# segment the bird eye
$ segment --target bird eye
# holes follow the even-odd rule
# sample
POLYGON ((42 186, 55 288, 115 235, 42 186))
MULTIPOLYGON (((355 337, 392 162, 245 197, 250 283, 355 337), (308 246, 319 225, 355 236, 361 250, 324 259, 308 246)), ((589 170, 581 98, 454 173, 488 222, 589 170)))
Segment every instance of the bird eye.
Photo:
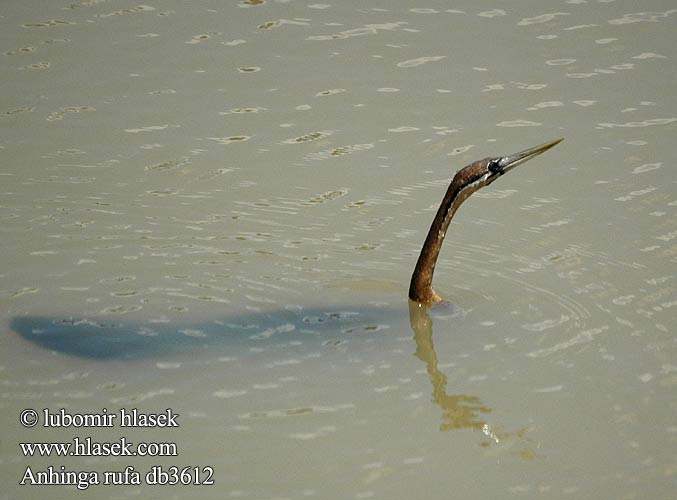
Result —
POLYGON ((488 165, 488 168, 491 173, 499 173, 501 169, 500 163, 500 159, 491 159, 488 165))

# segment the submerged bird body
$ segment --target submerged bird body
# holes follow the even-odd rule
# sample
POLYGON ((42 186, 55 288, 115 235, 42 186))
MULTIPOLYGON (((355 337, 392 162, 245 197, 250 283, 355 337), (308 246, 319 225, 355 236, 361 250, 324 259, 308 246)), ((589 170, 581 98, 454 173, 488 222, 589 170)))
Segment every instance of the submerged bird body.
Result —
POLYGON ((560 139, 505 157, 486 158, 475 162, 458 171, 450 184, 434 219, 422 248, 412 276, 409 291, 409 299, 421 303, 433 303, 442 300, 432 287, 432 279, 438 257, 450 223, 459 206, 473 193, 483 187, 490 184, 499 177, 517 166, 542 153, 564 140, 560 139))

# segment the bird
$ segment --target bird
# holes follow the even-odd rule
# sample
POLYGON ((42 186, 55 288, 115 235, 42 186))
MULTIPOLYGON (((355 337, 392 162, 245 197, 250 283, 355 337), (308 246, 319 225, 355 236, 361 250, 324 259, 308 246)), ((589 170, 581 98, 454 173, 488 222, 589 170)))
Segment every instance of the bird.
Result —
POLYGON ((419 304, 432 304, 442 301, 441 297, 436 293, 432 286, 432 281, 436 263, 451 221, 460 205, 472 194, 518 166, 562 142, 563 137, 525 150, 508 156, 486 158, 473 162, 456 172, 437 211, 419 255, 417 262, 412 275, 409 290, 409 299, 419 304))

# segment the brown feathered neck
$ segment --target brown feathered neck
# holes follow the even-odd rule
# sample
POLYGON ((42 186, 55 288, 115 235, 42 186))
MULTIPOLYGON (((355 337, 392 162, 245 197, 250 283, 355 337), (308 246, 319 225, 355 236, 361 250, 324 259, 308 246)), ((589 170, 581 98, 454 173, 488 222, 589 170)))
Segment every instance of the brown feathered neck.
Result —
POLYGON ((451 220, 462 202, 474 192, 491 182, 492 178, 488 166, 491 159, 487 158, 476 162, 458 171, 449 186, 434 219, 422 248, 411 279, 409 291, 409 298, 414 301, 422 303, 433 303, 442 300, 432 287, 432 281, 436 263, 451 220))

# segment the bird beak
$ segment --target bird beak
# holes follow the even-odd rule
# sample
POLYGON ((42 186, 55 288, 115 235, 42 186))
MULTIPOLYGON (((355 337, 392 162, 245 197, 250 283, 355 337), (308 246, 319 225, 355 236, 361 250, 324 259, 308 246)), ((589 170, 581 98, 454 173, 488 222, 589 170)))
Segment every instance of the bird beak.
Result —
POLYGON ((549 142, 520 152, 506 157, 503 157, 498 160, 498 164, 500 168, 500 173, 501 175, 509 171, 519 165, 529 160, 553 147, 563 141, 563 137, 559 139, 549 142))

